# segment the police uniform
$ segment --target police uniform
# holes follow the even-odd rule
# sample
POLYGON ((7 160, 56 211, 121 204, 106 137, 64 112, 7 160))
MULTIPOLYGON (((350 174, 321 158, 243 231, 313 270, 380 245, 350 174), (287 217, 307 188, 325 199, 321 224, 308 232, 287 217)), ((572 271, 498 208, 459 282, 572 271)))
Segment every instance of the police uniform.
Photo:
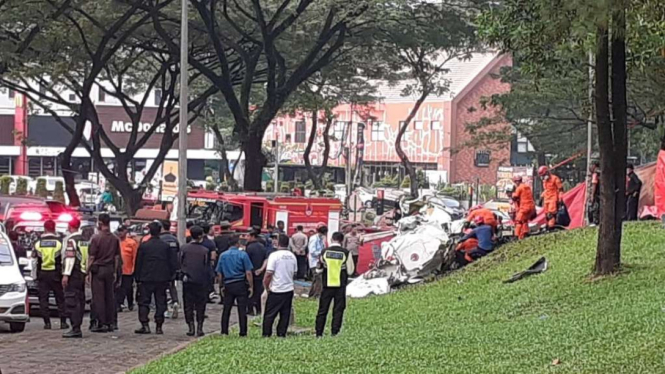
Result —
MULTIPOLYGON (((159 237, 163 241, 168 244, 170 248, 174 253, 176 259, 179 258, 180 247, 177 238, 169 232, 162 232, 159 237)), ((177 318, 178 313, 177 310, 177 306, 179 302, 178 294, 175 279, 173 279, 169 284, 168 291, 171 297, 171 301, 174 305, 173 312, 170 318, 177 318)), ((180 269, 176 268, 176 272, 180 269)))
POLYGON ((348 276, 354 272, 355 268, 353 260, 348 250, 342 247, 339 243, 335 243, 331 247, 324 249, 320 257, 320 263, 323 268, 323 288, 320 299, 315 328, 317 336, 322 336, 325 327, 327 316, 331 303, 334 301, 332 324, 331 332, 333 336, 338 334, 341 329, 343 318, 343 314, 346 307, 346 288, 348 281, 348 276))
POLYGON ((84 237, 81 231, 77 231, 69 236, 66 240, 64 249, 63 262, 63 275, 69 277, 67 286, 64 290, 65 304, 72 326, 72 333, 76 333, 80 335, 82 322, 85 309, 85 279, 87 271, 89 240, 84 237))
POLYGON ((55 295, 56 301, 61 321, 61 328, 67 328, 64 301, 64 295, 61 282, 62 268, 62 263, 61 258, 63 246, 62 239, 58 234, 52 233, 44 233, 34 245, 34 250, 31 255, 37 258, 36 273, 37 277, 39 301, 40 310, 45 324, 45 328, 50 328, 49 303, 49 297, 51 290, 55 295))

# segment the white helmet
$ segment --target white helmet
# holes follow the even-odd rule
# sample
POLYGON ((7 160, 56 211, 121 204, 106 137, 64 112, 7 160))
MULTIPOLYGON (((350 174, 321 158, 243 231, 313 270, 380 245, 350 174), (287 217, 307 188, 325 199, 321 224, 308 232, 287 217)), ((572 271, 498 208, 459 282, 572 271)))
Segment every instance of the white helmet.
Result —
POLYGON ((511 184, 505 187, 505 193, 513 193, 515 190, 515 186, 511 184))

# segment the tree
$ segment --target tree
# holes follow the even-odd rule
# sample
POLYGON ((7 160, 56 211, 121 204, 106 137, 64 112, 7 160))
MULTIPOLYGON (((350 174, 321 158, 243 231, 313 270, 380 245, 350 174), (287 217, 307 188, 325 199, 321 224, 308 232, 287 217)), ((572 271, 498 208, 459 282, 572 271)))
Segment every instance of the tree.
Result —
POLYGON ((258 0, 229 1, 225 0, 200 0, 192 3, 207 33, 205 39, 211 46, 210 54, 214 57, 219 69, 213 69, 202 61, 190 58, 191 65, 205 76, 220 90, 226 101, 235 121, 235 133, 239 136, 245 156, 245 168, 244 189, 260 191, 262 170, 266 160, 262 150, 262 142, 266 129, 289 97, 300 84, 343 54, 347 39, 360 23, 361 17, 369 7, 370 1, 299 0, 295 5, 289 0, 282 0, 278 2, 262 2, 258 0), (238 90, 233 87, 234 62, 239 61, 245 72, 238 90), (256 92, 261 92, 263 99, 259 102, 251 102, 256 92))
MULTIPOLYGON (((83 146, 93 158, 98 169, 123 197, 125 212, 131 215, 138 209, 143 192, 161 164, 177 137, 173 132, 177 127, 178 83, 179 67, 174 56, 150 27, 155 13, 166 11, 172 0, 168 0, 148 9, 141 1, 124 6, 114 1, 71 3, 58 22, 61 32, 47 34, 39 41, 40 49, 33 51, 34 57, 15 63, 2 80, 4 85, 23 93, 45 112, 52 115, 72 135, 72 139, 60 158, 68 196, 72 205, 79 204, 74 184, 74 175, 71 171, 71 156, 76 147, 83 146), (94 87, 118 100, 133 124, 127 144, 114 144, 100 123, 96 105, 91 98, 94 87), (137 186, 127 174, 128 166, 138 150, 145 146, 146 142, 158 132, 164 132, 157 157, 137 186), (155 88, 162 93, 153 122, 139 137, 139 124, 149 104, 148 100, 155 88), (115 155, 113 165, 106 165, 101 153, 105 146, 115 155), (64 120, 62 110, 58 110, 58 105, 74 114, 75 125, 71 126, 64 120), (78 103, 72 103, 62 97, 64 90, 75 93, 78 103), (83 140, 83 130, 88 123, 92 129, 91 141, 83 140)), ((189 101, 190 123, 195 120, 206 99, 217 91, 210 86, 189 101)), ((195 82, 201 74, 192 74, 190 81, 195 82)), ((194 54, 198 49, 192 48, 194 54)))
MULTIPOLYGON (((396 151, 411 181, 417 181, 417 171, 402 148, 402 140, 411 122, 426 99, 431 95, 440 96, 447 92, 450 82, 444 77, 448 71, 446 63, 454 59, 467 58, 471 52, 478 48, 475 42, 475 29, 472 25, 469 8, 460 5, 475 6, 474 2, 448 3, 444 2, 438 3, 416 3, 396 4, 392 10, 393 18, 387 20, 384 26, 380 27, 379 36, 391 72, 399 72, 395 74, 389 74, 389 80, 408 80, 403 90, 403 95, 417 98, 414 106, 401 124, 395 144, 396 151)), ((410 192, 413 197, 418 197, 418 183, 410 183, 410 192)))
POLYGON ((502 2, 499 7, 485 13, 480 20, 482 34, 489 41, 514 54, 522 64, 521 70, 536 76, 547 70, 556 71, 566 64, 561 57, 569 55, 570 51, 595 52, 594 74, 595 78, 594 103, 601 164, 601 218, 595 267, 595 273, 602 276, 619 270, 621 255, 622 218, 625 207, 625 174, 627 139, 627 98, 626 37, 634 35, 634 30, 641 28, 626 24, 627 19, 640 18, 650 24, 653 12, 663 4, 626 0, 561 2, 508 0, 502 2))
MULTIPOLYGON (((376 100, 376 88, 368 79, 358 76, 357 66, 372 66, 372 58, 367 58, 371 54, 361 53, 345 54, 333 65, 327 67, 316 73, 301 85, 285 105, 284 111, 294 115, 301 114, 305 118, 310 117, 312 124, 303 155, 303 160, 307 169, 309 179, 312 183, 315 190, 323 190, 325 186, 323 180, 330 157, 331 128, 337 117, 333 109, 343 104, 364 105, 376 100), (314 144, 320 134, 324 147, 318 172, 311 163, 311 154, 314 144), (323 129, 318 125, 323 122, 323 129)), ((350 123, 343 130, 342 139, 331 139, 344 144, 352 127, 350 123)), ((351 162, 349 154, 347 156, 347 163, 351 162)))

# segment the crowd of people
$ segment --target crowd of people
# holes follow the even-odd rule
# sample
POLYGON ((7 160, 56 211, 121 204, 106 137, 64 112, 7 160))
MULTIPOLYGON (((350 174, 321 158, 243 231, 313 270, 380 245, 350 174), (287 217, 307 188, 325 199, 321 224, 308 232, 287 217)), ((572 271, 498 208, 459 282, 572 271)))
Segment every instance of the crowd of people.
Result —
POLYGON ((118 313, 126 309, 132 311, 137 303, 139 328, 135 330, 135 334, 151 334, 150 313, 154 322, 154 334, 162 334, 170 298, 171 318, 177 318, 181 290, 188 336, 203 336, 207 305, 219 294, 223 307, 220 333, 228 334, 232 308, 237 305, 239 336, 247 336, 248 316, 262 316, 262 336, 273 336, 274 323, 278 320, 276 336, 284 337, 293 318, 292 306, 296 279, 313 280, 311 295, 320 297, 320 306, 316 318, 316 336, 322 336, 328 312, 333 303, 332 335, 340 333, 346 302, 346 284, 356 270, 361 237, 356 229, 350 229, 346 236, 340 232, 332 233, 330 246, 327 241, 328 227, 320 223, 315 230, 306 235, 302 226, 297 226, 292 236, 288 237, 283 221, 266 232, 255 226, 245 233, 234 232, 226 221, 221 223, 222 232, 215 236, 210 225, 188 223, 186 243, 180 243, 170 231, 170 221, 157 221, 149 223, 141 237, 132 233, 126 225, 119 226, 115 232, 111 231, 109 214, 101 213, 96 227, 81 228, 81 222, 74 218, 69 224, 69 236, 59 234, 53 221, 45 221, 44 232, 34 246, 34 276, 38 283, 40 307, 45 329, 51 329, 49 298, 51 291, 55 294, 62 329, 70 329, 63 334, 64 339, 83 337, 82 326, 86 302, 85 292, 86 282, 90 285, 92 296, 89 331, 95 333, 111 332, 118 329, 118 313))

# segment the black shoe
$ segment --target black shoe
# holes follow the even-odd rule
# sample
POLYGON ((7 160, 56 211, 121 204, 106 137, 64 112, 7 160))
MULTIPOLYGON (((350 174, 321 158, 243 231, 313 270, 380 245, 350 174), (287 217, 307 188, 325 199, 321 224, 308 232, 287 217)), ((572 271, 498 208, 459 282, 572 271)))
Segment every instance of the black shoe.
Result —
POLYGON ((67 324, 66 320, 61 320, 60 329, 62 330, 69 329, 69 325, 67 324))
POLYGON ((194 322, 191 322, 187 324, 189 329, 186 335, 192 337, 190 336, 194 336, 196 334, 195 329, 194 322))
POLYGON ((161 335, 163 334, 162 325, 163 324, 157 324, 155 331, 156 334, 161 335))
POLYGON ((203 330, 203 323, 198 323, 197 326, 197 330, 196 335, 197 337, 201 337, 205 335, 205 334, 203 330))
POLYGON ((109 332, 107 326, 103 325, 98 325, 94 327, 90 330, 90 331, 94 333, 105 333, 109 332))
POLYGON ((45 322, 44 325, 44 329, 47 330, 51 330, 52 328, 51 323, 49 322, 45 322))
POLYGON ((134 309, 134 307, 135 306, 132 305, 128 306, 128 310, 131 311, 135 310, 134 309))
POLYGON ((109 326, 109 331, 116 331, 118 330, 118 326, 117 323, 114 323, 109 326))
POLYGON ((150 329, 149 324, 145 323, 147 324, 142 324, 142 326, 141 328, 134 331, 136 335, 137 334, 149 334, 151 333, 150 329))
POLYGON ((97 325, 96 320, 95 322, 94 320, 90 322, 89 327, 89 331, 92 331, 97 325))
POLYGON ((82 338, 82 333, 80 330, 76 331, 73 329, 70 330, 70 331, 63 333, 62 337, 65 338, 82 338))

